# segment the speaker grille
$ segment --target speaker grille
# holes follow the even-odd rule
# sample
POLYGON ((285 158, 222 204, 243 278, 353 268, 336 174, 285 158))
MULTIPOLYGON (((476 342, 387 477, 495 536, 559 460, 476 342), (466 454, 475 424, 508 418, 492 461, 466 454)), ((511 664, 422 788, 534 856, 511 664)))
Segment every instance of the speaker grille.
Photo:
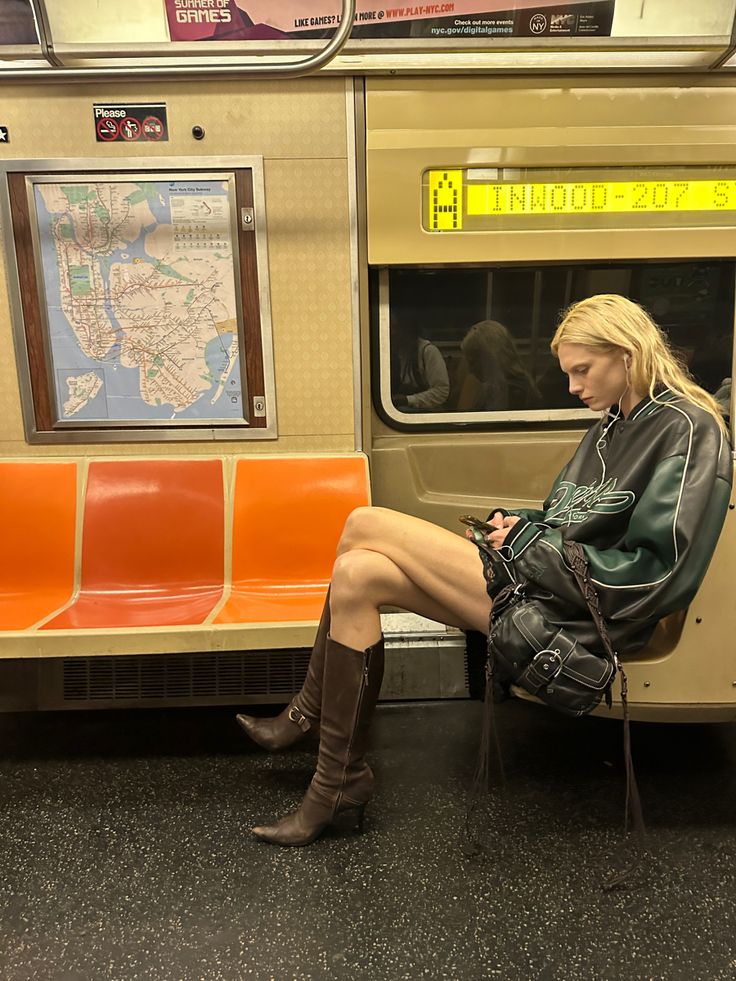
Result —
POLYGON ((80 657, 63 659, 63 702, 68 703, 92 703, 129 701, 160 702, 173 700, 226 701, 257 697, 282 696, 286 700, 301 688, 308 667, 310 651, 263 651, 80 657))

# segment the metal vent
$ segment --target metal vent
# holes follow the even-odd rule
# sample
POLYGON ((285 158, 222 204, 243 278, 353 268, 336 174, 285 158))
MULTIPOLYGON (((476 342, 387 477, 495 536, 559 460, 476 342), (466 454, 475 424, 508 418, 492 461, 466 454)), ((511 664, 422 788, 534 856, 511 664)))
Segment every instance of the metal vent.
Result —
POLYGON ((243 698, 283 696, 285 701, 300 688, 306 675, 310 652, 289 650, 179 654, 157 654, 141 656, 100 656, 63 659, 63 702, 94 702, 195 700, 208 702, 243 698))

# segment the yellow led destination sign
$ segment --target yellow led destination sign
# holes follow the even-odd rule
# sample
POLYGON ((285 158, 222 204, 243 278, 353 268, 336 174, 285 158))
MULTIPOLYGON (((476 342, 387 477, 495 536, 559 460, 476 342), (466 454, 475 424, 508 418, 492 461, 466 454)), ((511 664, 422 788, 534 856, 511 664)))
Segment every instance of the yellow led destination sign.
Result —
MULTIPOLYGON (((428 193, 425 228, 441 231, 463 230, 463 218, 475 228, 474 218, 525 218, 529 216, 561 216, 607 214, 662 214, 670 212, 688 212, 692 213, 736 211, 736 179, 711 180, 697 179, 546 181, 534 182, 486 182, 468 179, 464 170, 432 170, 425 176, 428 193)), ((488 229, 494 227, 483 220, 482 227, 488 229)))
POLYGON ((736 210, 736 180, 709 181, 705 180, 662 181, 483 184, 466 184, 468 214, 488 215, 561 214, 593 213, 736 210))
POLYGON ((459 170, 437 171, 429 171, 428 177, 430 228, 434 230, 462 230, 462 207, 463 171, 459 170))

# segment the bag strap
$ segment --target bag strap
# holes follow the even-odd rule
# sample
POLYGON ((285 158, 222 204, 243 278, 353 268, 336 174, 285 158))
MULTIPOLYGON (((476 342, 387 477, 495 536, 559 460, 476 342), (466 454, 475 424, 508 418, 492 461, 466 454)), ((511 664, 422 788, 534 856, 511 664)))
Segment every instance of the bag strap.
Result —
MULTIPOLYGON (((607 659, 613 664, 614 669, 623 673, 613 648, 605 621, 600 610, 598 594, 590 578, 587 558, 581 544, 573 541, 565 540, 563 544, 563 550, 604 645, 607 659)), ((610 691, 607 700, 610 708, 610 691)))
MULTIPOLYGON (((563 551, 583 596, 603 643, 607 657, 621 676, 621 696, 623 715, 623 726, 626 791, 624 831, 628 830, 630 815, 633 829, 640 849, 644 847, 646 832, 642 806, 635 774, 631 750, 630 723, 628 704, 628 684, 625 672, 612 645, 604 617, 601 612, 598 594, 590 577, 588 562, 582 544, 566 539, 563 543, 563 551)), ((603 889, 610 890, 621 884, 638 866, 641 860, 641 853, 632 865, 609 878, 603 889)), ((606 701, 610 709, 612 703, 610 685, 606 692, 606 701)))

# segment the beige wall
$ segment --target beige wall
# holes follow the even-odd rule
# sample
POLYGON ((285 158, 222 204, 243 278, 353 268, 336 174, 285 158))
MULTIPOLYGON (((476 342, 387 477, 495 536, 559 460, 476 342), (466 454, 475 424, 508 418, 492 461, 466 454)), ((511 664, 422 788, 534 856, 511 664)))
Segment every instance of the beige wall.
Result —
MULTIPOLYGON (((325 452, 354 450, 350 236, 345 81, 336 77, 286 81, 162 83, 7 86, 3 89, 3 124, 9 127, 12 143, 0 152, 13 159, 70 158, 112 159, 139 155, 142 169, 156 156, 180 156, 183 163, 195 163, 197 156, 263 155, 264 167, 279 439, 274 441, 217 443, 217 452, 325 452), (141 145, 96 143, 92 115, 93 102, 167 102, 170 142, 141 145), (207 136, 199 143, 190 136, 193 124, 203 125, 207 136)), ((188 443, 84 444, 72 447, 27 446, 24 436, 6 283, 7 268, 2 268, 0 287, 0 456, 125 454, 212 453, 216 447, 208 441, 188 443)))

